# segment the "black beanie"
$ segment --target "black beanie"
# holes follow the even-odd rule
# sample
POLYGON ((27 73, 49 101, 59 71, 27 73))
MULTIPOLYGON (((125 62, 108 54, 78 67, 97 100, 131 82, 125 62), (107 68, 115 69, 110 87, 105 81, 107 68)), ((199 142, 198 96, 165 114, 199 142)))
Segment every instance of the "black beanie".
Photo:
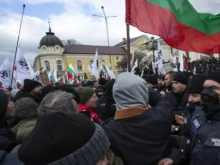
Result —
POLYGON ((52 85, 46 85, 48 86, 44 86, 41 91, 41 97, 44 98, 51 90, 52 89, 56 86, 52 85))
POLYGON ((43 85, 39 82, 34 80, 26 79, 25 78, 23 88, 25 92, 31 93, 30 92, 36 87, 41 86, 43 85))
POLYGON ((189 87, 188 93, 195 93, 200 94, 203 90, 203 85, 205 81, 207 76, 205 75, 196 75, 192 77, 189 87))
POLYGON ((89 164, 95 164, 102 159, 106 152, 108 148, 109 142, 107 137, 103 130, 100 126, 93 124, 91 120, 84 116, 86 115, 69 113, 56 112, 54 113, 49 113, 43 114, 38 117, 37 124, 28 138, 22 145, 18 152, 18 156, 21 161, 26 165, 34 165, 54 163, 55 164, 87 164, 84 162, 89 162, 89 164))
POLYGON ((220 84, 220 69, 219 69, 215 71, 210 73, 207 77, 207 80, 211 80, 215 81, 220 84))
POLYGON ((8 102, 8 98, 6 94, 4 92, 0 91, 0 118, 1 120, 4 115, 7 109, 8 102))
POLYGON ((184 73, 180 73, 176 75, 175 75, 173 79, 173 81, 176 81, 185 85, 188 86, 188 78, 184 73))
POLYGON ((146 81, 147 82, 148 82, 152 84, 153 85, 157 85, 158 83, 158 81, 156 77, 154 76, 149 76, 145 79, 146 81))

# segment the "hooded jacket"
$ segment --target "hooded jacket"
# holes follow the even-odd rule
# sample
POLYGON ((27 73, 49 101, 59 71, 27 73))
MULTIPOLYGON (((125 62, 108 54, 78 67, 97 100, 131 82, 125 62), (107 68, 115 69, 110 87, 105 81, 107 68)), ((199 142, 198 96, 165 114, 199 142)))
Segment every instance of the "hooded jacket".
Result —
POLYGON ((148 90, 146 86, 146 82, 137 76, 129 73, 124 73, 119 75, 117 79, 113 88, 113 95, 116 102, 117 109, 115 119, 111 121, 107 124, 103 126, 106 133, 110 141, 113 151, 123 160, 125 165, 132 165, 136 164, 141 165, 157 165, 160 159, 167 157, 170 150, 170 130, 173 120, 172 116, 172 112, 170 104, 164 99, 158 95, 158 93, 149 88, 149 95, 148 90), (147 108, 148 102, 153 108, 147 108))

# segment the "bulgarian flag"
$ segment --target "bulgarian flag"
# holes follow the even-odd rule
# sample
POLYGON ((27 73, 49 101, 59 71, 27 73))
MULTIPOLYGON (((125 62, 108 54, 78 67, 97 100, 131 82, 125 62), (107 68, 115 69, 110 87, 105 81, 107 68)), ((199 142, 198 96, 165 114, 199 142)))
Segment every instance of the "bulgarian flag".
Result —
POLYGON ((220 52, 220 7, 220 1, 200 0, 134 0, 126 0, 126 23, 136 27, 141 31, 148 33, 154 34, 160 36, 165 42, 171 46, 180 50, 197 52, 209 54, 218 53, 220 52))
POLYGON ((183 58, 183 65, 185 70, 187 70, 187 63, 188 59, 186 55, 184 53, 183 58))
POLYGON ((69 84, 68 76, 67 72, 65 72, 62 78, 64 84, 69 84))
POLYGON ((100 79, 105 77, 104 72, 102 61, 101 59, 100 71, 99 78, 100 79))
POLYGON ((68 68, 67 69, 68 78, 72 80, 76 78, 77 76, 77 75, 72 65, 73 64, 69 64, 68 68))
POLYGON ((211 57, 208 55, 204 54, 200 54, 200 59, 204 61, 209 59, 211 57))

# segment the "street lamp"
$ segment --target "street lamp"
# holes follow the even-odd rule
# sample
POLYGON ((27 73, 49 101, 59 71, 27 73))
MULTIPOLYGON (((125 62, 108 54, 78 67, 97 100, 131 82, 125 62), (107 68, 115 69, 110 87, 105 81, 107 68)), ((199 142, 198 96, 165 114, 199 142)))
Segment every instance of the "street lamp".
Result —
POLYGON ((109 18, 116 17, 118 16, 106 16, 104 9, 104 6, 101 6, 101 8, 103 11, 104 16, 97 15, 93 14, 93 16, 100 17, 104 18, 105 20, 106 26, 107 38, 108 48, 109 54, 110 64, 112 68, 111 58, 109 46, 110 46, 109 41, 108 25, 108 20, 107 19, 109 18))
POLYGON ((148 50, 152 50, 153 52, 153 60, 155 63, 155 55, 154 51, 157 50, 158 45, 157 40, 156 41, 154 37, 151 37, 151 41, 150 41, 146 43, 145 44, 148 50))

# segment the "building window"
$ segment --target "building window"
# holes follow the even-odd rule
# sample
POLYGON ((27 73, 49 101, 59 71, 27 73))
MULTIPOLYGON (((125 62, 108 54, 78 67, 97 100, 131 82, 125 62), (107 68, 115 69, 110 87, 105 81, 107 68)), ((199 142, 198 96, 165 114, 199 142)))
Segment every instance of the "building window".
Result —
POLYGON ((59 46, 56 46, 56 50, 57 52, 61 49, 60 48, 59 46))
POLYGON ((62 64, 61 60, 58 60, 57 63, 57 69, 58 71, 62 71, 62 64))
POLYGON ((92 65, 94 61, 92 60, 90 60, 89 63, 90 67, 92 65))
POLYGON ((78 71, 82 71, 83 69, 82 65, 82 61, 81 60, 77 60, 77 69, 78 71))
POLYGON ((49 61, 44 61, 45 67, 47 72, 51 71, 50 70, 50 65, 49 61))

